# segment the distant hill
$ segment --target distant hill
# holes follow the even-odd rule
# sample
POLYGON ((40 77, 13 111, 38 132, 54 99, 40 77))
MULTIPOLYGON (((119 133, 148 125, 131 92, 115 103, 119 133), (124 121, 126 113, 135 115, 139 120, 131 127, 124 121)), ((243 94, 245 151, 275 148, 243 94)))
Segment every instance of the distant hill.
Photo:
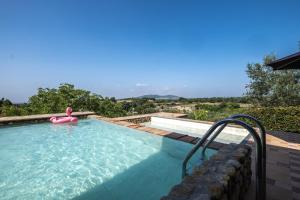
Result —
POLYGON ((144 96, 140 96, 136 98, 146 98, 157 99, 159 100, 160 99, 173 100, 177 100, 181 97, 173 95, 172 95, 142 95, 144 96))

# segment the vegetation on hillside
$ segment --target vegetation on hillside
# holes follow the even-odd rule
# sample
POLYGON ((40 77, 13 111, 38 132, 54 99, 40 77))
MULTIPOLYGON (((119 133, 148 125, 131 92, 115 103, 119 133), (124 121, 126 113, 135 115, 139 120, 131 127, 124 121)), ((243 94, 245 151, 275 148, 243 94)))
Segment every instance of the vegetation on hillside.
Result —
POLYGON ((226 118, 227 117, 234 114, 239 113, 245 113, 243 112, 247 109, 243 108, 242 109, 238 103, 227 103, 223 102, 223 103, 213 105, 203 104, 198 104, 195 106, 196 110, 189 115, 192 118, 198 120, 211 121, 215 121, 226 118))

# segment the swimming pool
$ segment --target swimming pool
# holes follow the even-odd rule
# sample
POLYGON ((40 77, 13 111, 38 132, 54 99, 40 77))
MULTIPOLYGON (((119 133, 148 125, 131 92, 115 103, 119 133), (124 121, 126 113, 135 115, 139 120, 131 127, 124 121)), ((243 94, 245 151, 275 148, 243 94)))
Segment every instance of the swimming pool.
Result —
MULTIPOLYGON (((181 166, 183 158, 192 147, 192 145, 148 133, 95 120, 80 120, 77 125, 55 125, 48 123, 0 127, 0 193, 1 199, 72 199, 131 200, 155 200, 168 193, 171 187, 181 181, 181 166)), ((193 157, 192 165, 199 164, 197 157, 193 157)), ((216 151, 208 150, 210 155, 216 151)))

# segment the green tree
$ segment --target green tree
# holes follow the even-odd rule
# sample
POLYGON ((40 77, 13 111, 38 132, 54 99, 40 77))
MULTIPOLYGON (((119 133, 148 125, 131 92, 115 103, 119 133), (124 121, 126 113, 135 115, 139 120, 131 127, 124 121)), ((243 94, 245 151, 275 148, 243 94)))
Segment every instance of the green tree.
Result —
POLYGON ((59 94, 57 89, 41 88, 39 88, 37 94, 29 98, 29 109, 32 114, 50 113, 54 113, 63 112, 67 105, 67 102, 65 98, 59 94))
POLYGON ((4 106, 8 106, 12 105, 12 102, 10 100, 3 98, 1 98, 0 101, 0 107, 4 106))
POLYGON ((93 111, 100 115, 111 117, 117 117, 126 115, 126 111, 122 109, 122 104, 118 103, 115 98, 103 98, 101 95, 93 94, 89 91, 84 90, 80 89, 76 89, 73 84, 64 83, 59 86, 58 89, 40 88, 38 89, 38 93, 29 99, 29 108, 31 113, 55 113, 64 112, 67 106, 71 106, 74 111, 93 111))
POLYGON ((295 70, 283 70, 273 71, 272 68, 267 66, 266 64, 276 59, 274 55, 270 55, 265 57, 262 64, 258 63, 250 64, 247 65, 247 74, 250 79, 250 83, 246 87, 247 91, 246 94, 252 104, 256 105, 265 106, 291 106, 300 105, 300 72, 295 70))

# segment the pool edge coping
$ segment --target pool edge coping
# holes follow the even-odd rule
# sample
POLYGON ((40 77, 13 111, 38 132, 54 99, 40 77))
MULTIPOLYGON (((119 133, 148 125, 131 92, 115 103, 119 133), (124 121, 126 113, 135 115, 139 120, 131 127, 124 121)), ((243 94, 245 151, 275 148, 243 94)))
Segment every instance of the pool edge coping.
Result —
MULTIPOLYGON (((67 115, 64 113, 55 113, 51 114, 44 114, 32 115, 20 116, 2 117, 0 119, 0 126, 10 125, 13 124, 32 123, 36 123, 49 121, 49 118, 53 116, 60 117, 64 117, 67 115)), ((71 115, 79 118, 84 118, 89 116, 90 115, 95 115, 95 113, 93 112, 88 111, 84 112, 75 112, 71 115)))

